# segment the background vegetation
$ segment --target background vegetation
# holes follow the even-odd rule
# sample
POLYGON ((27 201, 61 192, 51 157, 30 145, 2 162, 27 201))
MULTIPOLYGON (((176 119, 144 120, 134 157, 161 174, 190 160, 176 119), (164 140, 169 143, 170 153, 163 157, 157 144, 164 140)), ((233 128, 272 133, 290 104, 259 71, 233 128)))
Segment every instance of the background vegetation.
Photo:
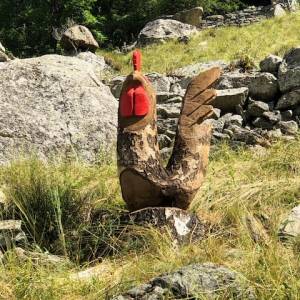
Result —
POLYGON ((68 24, 69 20, 85 25, 92 30, 97 40, 104 46, 122 46, 124 42, 130 42, 134 40, 137 34, 144 25, 149 21, 160 15, 172 14, 181 10, 197 6, 203 6, 206 14, 222 13, 227 12, 241 8, 248 4, 259 4, 266 1, 234 0, 177 0, 173 1, 169 0, 94 0, 0 0, 0 41, 15 55, 19 57, 25 57, 55 52, 59 51, 57 40, 53 37, 52 30, 64 28, 68 24))

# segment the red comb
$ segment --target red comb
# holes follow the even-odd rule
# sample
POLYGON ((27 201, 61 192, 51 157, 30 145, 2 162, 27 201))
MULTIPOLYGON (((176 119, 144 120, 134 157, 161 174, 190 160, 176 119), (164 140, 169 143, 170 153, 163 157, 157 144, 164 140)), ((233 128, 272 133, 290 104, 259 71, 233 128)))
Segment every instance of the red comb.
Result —
POLYGON ((133 53, 133 66, 135 71, 141 71, 142 56, 140 51, 139 50, 135 50, 133 53))

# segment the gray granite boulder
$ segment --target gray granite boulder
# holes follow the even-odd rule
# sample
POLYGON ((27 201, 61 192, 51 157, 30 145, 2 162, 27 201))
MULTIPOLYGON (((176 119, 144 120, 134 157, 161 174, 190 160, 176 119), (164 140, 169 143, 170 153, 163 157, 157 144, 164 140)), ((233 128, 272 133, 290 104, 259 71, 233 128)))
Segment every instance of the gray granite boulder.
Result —
POLYGON ((60 42, 64 50, 68 51, 87 50, 95 51, 99 46, 97 42, 88 28, 84 26, 80 25, 74 25, 66 30, 62 35, 61 40, 60 42))
POLYGON ((116 142, 117 111, 118 103, 111 93, 108 87, 103 84, 95 74, 93 65, 78 58, 55 55, 47 55, 42 57, 14 60, 7 63, 0 70, 0 163, 7 162, 20 154, 35 153, 42 158, 51 157, 57 155, 65 157, 76 156, 87 161, 97 161, 99 151, 111 146, 116 142))
POLYGON ((176 20, 180 21, 180 22, 189 24, 195 26, 200 26, 201 24, 203 13, 203 8, 201 7, 197 7, 187 10, 185 10, 175 14, 173 17, 176 20))
POLYGON ((185 36, 188 37, 196 33, 197 31, 196 27, 175 20, 167 19, 157 19, 146 24, 144 28, 141 31, 138 36, 138 45, 143 46, 155 43, 163 43, 163 42, 185 36))

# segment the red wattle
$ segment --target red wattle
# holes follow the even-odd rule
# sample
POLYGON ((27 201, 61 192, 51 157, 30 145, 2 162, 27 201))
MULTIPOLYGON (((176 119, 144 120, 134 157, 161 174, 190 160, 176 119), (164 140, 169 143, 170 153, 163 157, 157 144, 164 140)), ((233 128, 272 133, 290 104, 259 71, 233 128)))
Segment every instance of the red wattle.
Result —
POLYGON ((143 86, 139 84, 139 85, 130 86, 121 96, 120 101, 120 113, 122 117, 131 117, 135 116, 138 117, 142 117, 148 114, 150 107, 150 102, 149 97, 146 92, 143 86))

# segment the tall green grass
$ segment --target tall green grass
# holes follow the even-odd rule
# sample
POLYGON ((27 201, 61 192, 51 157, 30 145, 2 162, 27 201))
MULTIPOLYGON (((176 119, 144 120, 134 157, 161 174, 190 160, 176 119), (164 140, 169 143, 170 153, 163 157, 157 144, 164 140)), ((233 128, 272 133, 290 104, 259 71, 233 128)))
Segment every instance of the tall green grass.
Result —
MULTIPOLYGON (((58 195, 61 203, 68 203, 72 199, 77 203, 83 200, 97 206, 100 210, 93 224, 103 228, 99 231, 91 229, 95 239, 100 238, 110 250, 106 252, 96 252, 100 261, 94 265, 100 275, 91 280, 80 280, 70 279, 70 275, 85 268, 75 262, 73 266, 44 266, 31 263, 20 264, 12 252, 5 267, 0 265, 0 286, 2 299, 104 299, 125 291, 135 285, 144 283, 160 273, 173 271, 182 266, 192 263, 211 262, 224 265, 243 274, 256 291, 259 299, 299 299, 300 284, 299 277, 300 263, 299 240, 288 248, 279 241, 277 234, 281 222, 293 207, 299 204, 300 192, 300 141, 286 143, 278 143, 262 152, 256 152, 245 148, 234 151, 225 145, 213 153, 205 182, 191 208, 199 217, 209 221, 218 230, 204 241, 181 246, 175 245, 170 237, 155 230, 132 226, 128 228, 117 227, 118 217, 124 208, 118 188, 115 164, 96 166, 89 166, 73 164, 45 164, 38 161, 23 161, 1 169, 1 179, 5 186, 5 191, 11 201, 21 203, 29 212, 36 191, 45 190, 49 192, 41 194, 55 201, 50 210, 54 210, 57 206, 55 200, 58 195), (249 215, 254 215, 261 221, 269 236, 268 243, 253 241, 244 219, 249 215), (59 191, 54 198, 49 190, 59 191), (24 193, 31 197, 19 196, 24 193)), ((85 211, 86 205, 81 206, 82 210, 74 209, 72 205, 61 205, 61 222, 67 246, 70 239, 67 233, 70 229, 78 231, 82 224, 75 224, 67 217, 74 213, 74 219, 86 217, 85 211)), ((57 216, 53 215, 53 223, 59 237, 62 228, 56 223, 57 216)), ((35 218, 47 215, 45 210, 33 210, 35 218)), ((93 248, 93 235, 87 235, 88 243, 93 248)), ((59 248, 63 255, 64 244, 58 238, 59 248)), ((80 252, 80 247, 75 248, 68 255, 80 252)))

